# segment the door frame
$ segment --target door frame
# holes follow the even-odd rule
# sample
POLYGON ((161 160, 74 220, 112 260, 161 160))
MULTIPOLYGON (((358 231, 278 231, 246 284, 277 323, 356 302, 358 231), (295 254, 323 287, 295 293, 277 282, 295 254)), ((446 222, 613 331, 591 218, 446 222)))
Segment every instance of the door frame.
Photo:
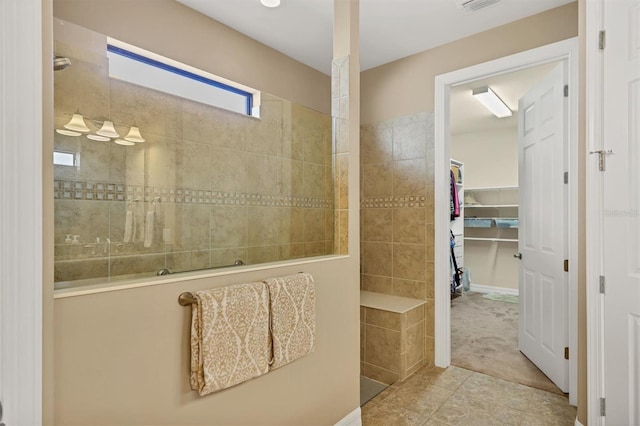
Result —
POLYGON ((604 212, 602 188, 602 176, 599 170, 597 156, 589 155, 588 152, 604 149, 603 120, 604 99, 602 78, 604 61, 603 52, 599 46, 599 32, 604 29, 604 0, 585 1, 586 25, 585 37, 586 49, 586 149, 584 160, 586 164, 586 299, 587 333, 587 425, 603 425, 605 418, 600 415, 600 398, 604 396, 604 294, 600 293, 599 277, 604 275, 604 260, 601 248, 603 228, 604 212))
POLYGON ((43 5, 41 0, 5 0, 0 3, 0 42, 2 54, 0 58, 0 195, 0 270, 2 274, 0 281, 0 397, 4 406, 2 423, 8 424, 42 424, 42 403, 43 251, 43 58, 43 5))
POLYGON ((437 76, 435 80, 435 147, 434 151, 435 163, 434 213, 435 235, 434 247, 435 265, 434 271, 435 303, 435 366, 447 368, 451 361, 450 296, 448 281, 449 258, 449 218, 448 171, 450 160, 450 91, 451 87, 495 75, 502 74, 550 62, 563 61, 569 87, 567 124, 568 144, 568 156, 567 163, 569 179, 568 222, 567 220, 569 269, 568 284, 569 345, 571 356, 569 360, 569 402, 573 405, 577 404, 577 334, 578 329, 577 314, 577 276, 580 267, 578 257, 578 75, 578 37, 572 38, 462 69, 437 76))

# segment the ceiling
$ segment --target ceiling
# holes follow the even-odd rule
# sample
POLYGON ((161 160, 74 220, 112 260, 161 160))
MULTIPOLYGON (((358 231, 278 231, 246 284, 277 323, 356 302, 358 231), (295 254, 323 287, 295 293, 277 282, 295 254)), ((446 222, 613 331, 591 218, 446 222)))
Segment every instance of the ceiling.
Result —
POLYGON ((546 76, 558 62, 553 62, 509 73, 486 78, 452 88, 450 94, 450 134, 457 134, 508 128, 517 128, 517 122, 518 100, 536 83, 546 76), (495 93, 501 98, 514 113, 512 117, 504 118, 497 118, 472 96, 472 89, 489 85, 495 93))
MULTIPOLYGON (((502 0, 470 15, 460 10, 455 4, 461 0, 360 0, 360 53, 361 69, 365 70, 510 22, 569 3, 575 0, 502 0)), ((333 0, 283 0, 280 7, 272 9, 262 6, 258 0, 176 0, 181 3, 328 75, 332 56, 332 28, 333 0)))

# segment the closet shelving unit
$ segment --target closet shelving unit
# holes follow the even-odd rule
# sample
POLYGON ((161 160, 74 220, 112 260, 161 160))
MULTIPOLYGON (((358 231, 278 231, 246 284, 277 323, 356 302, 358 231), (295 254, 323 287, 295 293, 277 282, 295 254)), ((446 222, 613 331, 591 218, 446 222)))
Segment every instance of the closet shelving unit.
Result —
POLYGON ((464 222, 464 241, 484 241, 494 243, 518 243, 518 187, 510 186, 508 187, 497 187, 469 188, 464 191, 464 206, 466 211, 464 222))

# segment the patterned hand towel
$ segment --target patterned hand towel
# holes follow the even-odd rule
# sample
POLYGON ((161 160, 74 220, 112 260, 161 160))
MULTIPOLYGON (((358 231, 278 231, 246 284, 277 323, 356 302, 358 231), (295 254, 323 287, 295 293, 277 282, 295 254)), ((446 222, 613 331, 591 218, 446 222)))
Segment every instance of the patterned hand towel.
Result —
POLYGON ((268 372, 270 355, 269 332, 269 298, 266 285, 262 282, 257 282, 195 292, 197 303, 192 306, 191 353, 191 388, 204 395, 227 388, 268 372))
POLYGON ((273 361, 271 368, 276 369, 305 355, 313 350, 315 338, 315 286, 312 276, 306 272, 293 275, 265 280, 269 288, 269 293, 271 308, 271 327, 273 350, 273 361))

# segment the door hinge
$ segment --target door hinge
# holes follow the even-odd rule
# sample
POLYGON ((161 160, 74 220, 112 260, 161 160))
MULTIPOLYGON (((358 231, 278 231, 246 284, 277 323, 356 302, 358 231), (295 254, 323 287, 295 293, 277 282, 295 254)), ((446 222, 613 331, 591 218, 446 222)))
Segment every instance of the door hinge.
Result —
POLYGON ((606 405, 605 398, 600 398, 600 416, 606 416, 606 405))
POLYGON ((601 30, 599 33, 599 42, 598 42, 600 51, 601 50, 604 50, 606 46, 606 32, 605 30, 601 30))
POLYGON ((570 260, 566 259, 564 261, 564 271, 567 272, 569 271, 569 261, 570 260))
POLYGON ((568 172, 564 172, 564 184, 568 184, 569 180, 569 177, 568 172))
POLYGON ((564 86, 564 97, 568 97, 569 95, 569 86, 568 84, 564 86))
POLYGON ((602 294, 606 293, 605 292, 605 276, 601 275, 600 277, 599 275, 599 292, 602 294))
POLYGON ((569 347, 565 347, 564 350, 564 358, 565 360, 569 360, 569 347))

